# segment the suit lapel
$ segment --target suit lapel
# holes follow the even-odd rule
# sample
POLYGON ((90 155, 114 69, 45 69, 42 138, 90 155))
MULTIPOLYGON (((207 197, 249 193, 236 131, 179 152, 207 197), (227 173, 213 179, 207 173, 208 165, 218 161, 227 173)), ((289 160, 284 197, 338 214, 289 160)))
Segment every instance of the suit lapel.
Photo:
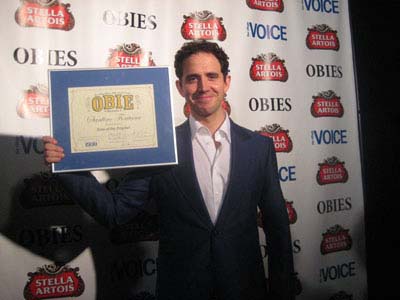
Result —
POLYGON ((176 185, 180 188, 186 199, 190 204, 196 213, 207 227, 213 226, 212 222, 208 213, 195 172, 190 129, 189 122, 187 121, 179 126, 176 131, 177 137, 178 158, 179 162, 178 167, 174 168, 172 172, 174 176, 176 185))
POLYGON ((219 215, 217 221, 216 226, 222 226, 222 225, 230 211, 235 210, 236 206, 240 204, 241 194, 246 191, 242 186, 244 181, 243 177, 246 176, 249 160, 247 157, 251 154, 246 141, 250 137, 240 129, 240 127, 231 121, 231 164, 230 175, 228 185, 219 215))
MULTIPOLYGON (((178 167, 173 169, 173 174, 176 184, 182 192, 193 209, 203 222, 209 228, 214 226, 212 222, 205 204, 195 172, 189 122, 187 121, 177 128, 177 142, 179 163, 178 167)), ((216 226, 222 226, 223 223, 230 211, 234 210, 236 206, 240 204, 241 194, 245 191, 242 186, 248 165, 249 160, 248 157, 251 153, 246 141, 249 137, 247 133, 243 132, 240 127, 231 121, 231 167, 228 185, 220 212, 217 221, 216 226)))

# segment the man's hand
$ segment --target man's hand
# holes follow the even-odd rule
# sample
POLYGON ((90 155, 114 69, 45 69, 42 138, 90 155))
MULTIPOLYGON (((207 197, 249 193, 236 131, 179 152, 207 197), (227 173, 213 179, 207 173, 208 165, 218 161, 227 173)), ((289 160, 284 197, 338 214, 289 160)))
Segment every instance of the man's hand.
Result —
POLYGON ((44 159, 47 164, 55 163, 59 162, 65 157, 64 150, 61 146, 56 145, 58 144, 57 140, 49 136, 45 136, 41 138, 44 144, 44 159))

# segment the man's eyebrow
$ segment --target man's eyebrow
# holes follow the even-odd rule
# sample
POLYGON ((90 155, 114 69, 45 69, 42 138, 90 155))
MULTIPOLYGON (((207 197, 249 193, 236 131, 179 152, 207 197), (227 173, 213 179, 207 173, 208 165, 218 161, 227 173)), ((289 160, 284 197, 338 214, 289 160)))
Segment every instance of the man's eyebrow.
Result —
POLYGON ((188 73, 190 74, 186 74, 183 78, 184 79, 190 78, 199 77, 199 74, 195 73, 188 73))
POLYGON ((208 72, 207 75, 208 76, 212 75, 213 76, 219 76, 219 73, 217 72, 208 72))
MULTIPOLYGON (((198 73, 189 73, 185 75, 184 78, 195 77, 197 77, 202 76, 198 73)), ((206 76, 210 76, 214 77, 219 76, 219 73, 217 72, 208 72, 207 71, 206 76)))

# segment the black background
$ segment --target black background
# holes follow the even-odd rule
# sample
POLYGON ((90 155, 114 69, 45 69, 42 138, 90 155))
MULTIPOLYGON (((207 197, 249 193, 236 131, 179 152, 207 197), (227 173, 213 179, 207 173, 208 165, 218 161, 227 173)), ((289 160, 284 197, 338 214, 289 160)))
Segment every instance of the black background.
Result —
POLYGON ((397 135, 399 130, 399 96, 397 95, 400 49, 398 45, 400 32, 400 0, 372 1, 349 0, 356 72, 361 131, 361 139, 364 186, 368 281, 369 300, 397 299, 400 285, 397 252, 400 232, 400 211, 397 204, 399 200, 395 187, 400 187, 399 165, 399 139, 397 135))

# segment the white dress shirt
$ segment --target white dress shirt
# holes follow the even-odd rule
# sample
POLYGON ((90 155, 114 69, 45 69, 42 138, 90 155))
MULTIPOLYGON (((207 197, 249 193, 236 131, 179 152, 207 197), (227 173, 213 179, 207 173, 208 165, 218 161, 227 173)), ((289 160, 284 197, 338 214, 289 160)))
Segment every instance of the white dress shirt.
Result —
POLYGON ((230 168, 231 146, 230 123, 229 119, 226 115, 224 122, 216 132, 214 140, 208 128, 203 125, 190 116, 189 120, 191 131, 192 142, 195 170, 202 194, 212 222, 215 224, 221 207, 228 183, 230 168))

